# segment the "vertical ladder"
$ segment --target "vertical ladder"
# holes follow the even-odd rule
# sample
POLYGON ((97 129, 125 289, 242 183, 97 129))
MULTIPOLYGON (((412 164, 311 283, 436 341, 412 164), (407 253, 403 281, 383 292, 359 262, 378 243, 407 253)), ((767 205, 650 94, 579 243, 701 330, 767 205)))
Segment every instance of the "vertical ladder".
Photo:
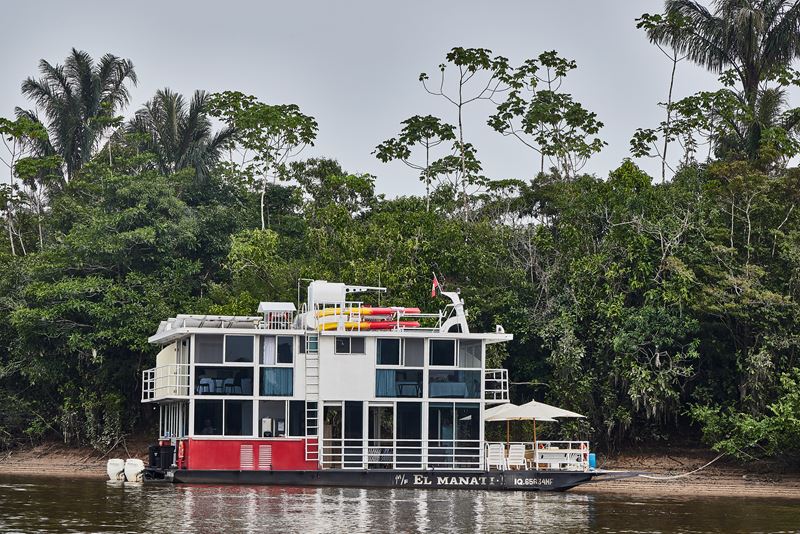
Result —
POLYGON ((305 385, 306 407, 305 414, 306 422, 305 461, 319 461, 319 437, 318 433, 319 407, 319 354, 318 345, 319 341, 318 334, 312 334, 308 333, 305 338, 305 385))

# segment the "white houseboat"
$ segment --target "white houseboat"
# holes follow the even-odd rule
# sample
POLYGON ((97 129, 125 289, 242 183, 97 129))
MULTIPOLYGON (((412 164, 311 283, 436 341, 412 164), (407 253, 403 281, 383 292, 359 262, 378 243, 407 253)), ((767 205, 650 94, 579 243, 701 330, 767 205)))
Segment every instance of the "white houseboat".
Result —
POLYGON ((508 401, 508 378, 506 369, 486 369, 486 346, 513 339, 499 324, 494 332, 474 333, 468 327, 464 303, 457 292, 444 292, 435 282, 433 292, 449 300, 442 312, 427 315, 416 308, 371 306, 354 298, 367 293, 378 300, 386 288, 354 286, 317 280, 308 284, 307 301, 299 310, 290 302, 261 302, 257 316, 180 315, 163 322, 149 341, 162 347, 155 367, 143 372, 142 402, 157 404, 160 412, 160 444, 151 448, 151 459, 144 476, 186 483, 226 483, 339 486, 565 490, 601 474, 589 466, 588 442, 543 442, 511 445, 485 442, 484 411, 508 401))

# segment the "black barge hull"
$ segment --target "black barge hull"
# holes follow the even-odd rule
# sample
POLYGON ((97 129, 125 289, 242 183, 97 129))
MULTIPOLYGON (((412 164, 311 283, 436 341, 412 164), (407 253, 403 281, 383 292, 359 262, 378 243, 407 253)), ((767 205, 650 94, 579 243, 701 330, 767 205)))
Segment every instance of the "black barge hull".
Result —
POLYGON ((174 470, 167 473, 167 479, 175 483, 196 484, 226 484, 377 488, 436 489, 509 490, 520 491, 564 491, 586 482, 603 473, 595 471, 590 472, 535 470, 509 471, 417 471, 347 470, 328 469, 315 471, 249 471, 215 470, 174 470))

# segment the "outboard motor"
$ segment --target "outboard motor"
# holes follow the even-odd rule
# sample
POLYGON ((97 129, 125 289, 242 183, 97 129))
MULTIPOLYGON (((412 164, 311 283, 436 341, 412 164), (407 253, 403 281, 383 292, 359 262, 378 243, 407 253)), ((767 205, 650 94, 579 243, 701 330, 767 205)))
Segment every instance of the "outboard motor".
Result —
POLYGON ((111 481, 116 482, 124 482, 125 478, 125 460, 117 458, 108 460, 107 465, 107 473, 111 481))

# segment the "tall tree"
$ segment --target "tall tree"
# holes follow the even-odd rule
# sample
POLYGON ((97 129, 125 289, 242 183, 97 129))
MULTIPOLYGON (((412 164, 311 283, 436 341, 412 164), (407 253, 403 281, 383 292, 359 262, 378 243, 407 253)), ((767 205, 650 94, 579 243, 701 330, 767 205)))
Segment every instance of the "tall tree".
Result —
POLYGON ((606 143, 595 136, 603 126, 594 113, 586 109, 570 95, 560 91, 564 79, 569 71, 578 67, 575 62, 561 57, 553 50, 541 54, 535 59, 529 59, 516 69, 509 69, 500 76, 509 89, 507 98, 497 105, 496 113, 490 117, 488 124, 504 135, 514 137, 540 155, 540 172, 544 172, 544 162, 546 157, 566 179, 573 178, 583 167, 591 156, 600 151, 606 143))
MULTIPOLYGON (((398 136, 387 140, 377 146, 374 153, 379 160, 386 162, 393 160, 400 160, 409 167, 420 172, 420 180, 424 182, 426 187, 426 211, 430 211, 430 199, 431 185, 434 179, 444 171, 452 170, 453 165, 448 165, 446 161, 456 159, 453 155, 438 159, 432 160, 431 151, 446 141, 455 141, 454 126, 450 125, 431 115, 421 116, 416 115, 402 122, 404 126, 398 136), (424 150, 424 162, 412 160, 412 151, 418 147, 424 150)), ((460 150, 460 144, 456 143, 454 147, 455 152, 460 150)))
POLYGON ((283 176, 287 162, 302 151, 308 145, 312 145, 317 133, 318 125, 313 117, 303 114, 297 105, 271 105, 260 102, 253 96, 236 91, 228 91, 214 94, 210 98, 211 114, 223 120, 228 126, 238 131, 234 142, 242 152, 241 164, 235 164, 235 171, 246 176, 260 192, 261 230, 269 227, 269 215, 266 209, 266 195, 270 177, 274 183, 283 176))
POLYGON ((469 219, 469 186, 479 185, 485 181, 480 175, 481 167, 472 144, 465 141, 464 111, 466 106, 482 100, 490 100, 508 89, 503 83, 503 74, 508 68, 508 60, 501 56, 493 56, 491 50, 480 48, 471 48, 455 47, 449 51, 445 58, 446 62, 439 65, 439 82, 432 82, 428 74, 423 72, 419 76, 419 80, 428 93, 442 98, 456 109, 456 142, 458 169, 456 190, 461 193, 465 220, 469 219), (452 80, 448 80, 448 68, 452 80))
MULTIPOLYGON (((687 22, 684 31, 675 32, 668 25, 657 24, 647 29, 650 39, 662 45, 666 45, 687 56, 690 60, 717 74, 729 69, 741 85, 740 100, 747 109, 755 110, 761 85, 789 65, 800 55, 800 2, 785 0, 716 0, 713 4, 713 12, 699 2, 691 0, 665 0, 665 13, 667 17, 677 17, 687 22)), ((761 135, 761 129, 757 121, 752 121, 747 132, 749 157, 754 158, 757 152, 761 135)))
POLYGON ((232 138, 235 130, 229 126, 215 133, 209 115, 209 96, 203 91, 196 91, 189 103, 181 94, 166 88, 157 91, 154 97, 140 109, 126 127, 126 132, 134 135, 134 140, 138 139, 140 148, 154 154, 160 172, 167 175, 186 168, 193 168, 200 180, 208 176, 210 166, 217 161, 226 142, 232 138))
MULTIPOLYGON (((41 77, 37 79, 30 77, 22 83, 22 93, 34 102, 37 107, 44 113, 50 142, 54 151, 64 160, 64 181, 68 182, 92 156, 102 142, 104 134, 121 121, 115 114, 128 103, 130 97, 127 83, 137 84, 137 79, 133 64, 130 60, 120 58, 111 54, 104 54, 96 64, 87 52, 73 49, 62 65, 54 65, 42 58, 39 67, 41 77)), ((18 109, 18 115, 26 112, 18 109)))

